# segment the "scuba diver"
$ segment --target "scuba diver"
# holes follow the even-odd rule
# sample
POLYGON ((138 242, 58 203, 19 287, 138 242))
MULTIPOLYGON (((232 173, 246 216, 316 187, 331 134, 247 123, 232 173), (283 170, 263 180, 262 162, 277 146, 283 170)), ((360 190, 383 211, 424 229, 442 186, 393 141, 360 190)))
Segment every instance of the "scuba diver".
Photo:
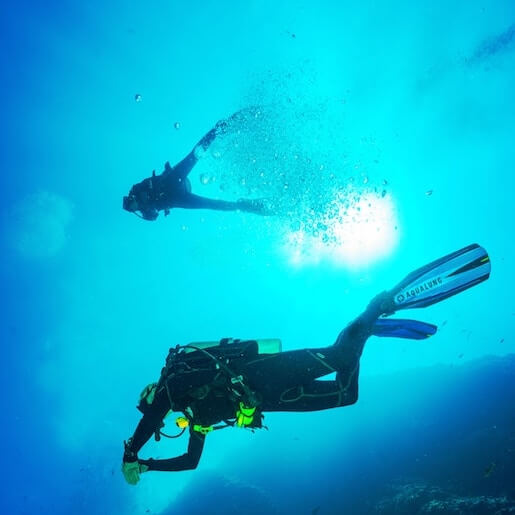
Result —
POLYGON ((264 412, 301 412, 322 410, 350 405, 357 402, 360 358, 369 336, 394 337, 422 340, 436 333, 437 326, 415 320, 380 318, 404 309, 425 307, 450 297, 489 278, 491 265, 487 252, 476 243, 433 262, 412 272, 392 290, 381 293, 371 301, 365 311, 342 331, 332 346, 281 352, 280 340, 238 340, 224 339, 219 342, 204 342, 171 348, 159 380, 147 386, 142 392, 138 408, 144 414, 133 435, 125 444, 121 469, 127 482, 134 485, 139 481, 141 473, 149 471, 178 471, 196 468, 202 453, 206 436, 213 431, 228 427, 255 429, 263 427, 264 412), (137 454, 153 434, 158 441, 162 436, 172 438, 177 437, 189 431, 189 442, 186 454, 169 459, 140 459, 137 454), (172 411, 182 413, 175 423, 182 431, 177 435, 171 436, 162 432, 164 418, 172 411), (336 380, 319 380, 320 378, 336 371, 336 380))
POLYGON ((196 195, 191 192, 191 184, 187 176, 196 164, 201 154, 206 151, 217 136, 226 132, 231 122, 242 115, 242 111, 239 111, 226 120, 221 120, 201 139, 184 159, 172 167, 169 162, 165 163, 163 172, 158 175, 153 171, 152 176, 132 186, 128 195, 123 198, 123 209, 133 213, 148 221, 156 220, 160 211, 164 211, 166 217, 172 208, 199 209, 206 209, 226 211, 238 210, 263 215, 272 214, 270 206, 265 203, 264 199, 240 199, 234 202, 208 198, 196 195))

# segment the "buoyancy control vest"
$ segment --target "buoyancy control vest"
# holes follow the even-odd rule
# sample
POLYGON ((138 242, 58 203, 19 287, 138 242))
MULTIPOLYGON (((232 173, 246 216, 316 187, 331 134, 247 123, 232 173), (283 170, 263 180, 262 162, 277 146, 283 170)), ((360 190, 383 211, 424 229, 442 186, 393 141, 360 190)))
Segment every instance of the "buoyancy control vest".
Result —
POLYGON ((184 346, 179 346, 170 349, 157 387, 167 384, 172 404, 187 395, 202 396, 206 394, 206 389, 215 384, 219 388, 225 385, 231 393, 241 400, 250 402, 253 395, 246 383, 244 377, 237 372, 247 362, 262 354, 273 354, 281 351, 281 341, 277 339, 245 340, 225 338, 219 341, 194 342, 184 346))
MULTIPOLYGON (((281 341, 277 339, 258 339, 246 340, 225 338, 219 341, 195 342, 183 346, 179 345, 170 349, 158 383, 147 392, 152 396, 161 389, 165 387, 173 411, 186 411, 190 399, 201 399, 214 390, 230 399, 238 409, 235 414, 236 424, 241 427, 261 427, 261 413, 255 409, 259 406, 259 397, 246 383, 245 377, 237 373, 245 363, 261 355, 281 352, 281 341), (256 413, 255 421, 252 415, 256 413)), ((139 408, 142 412, 150 400, 142 396, 139 408)))

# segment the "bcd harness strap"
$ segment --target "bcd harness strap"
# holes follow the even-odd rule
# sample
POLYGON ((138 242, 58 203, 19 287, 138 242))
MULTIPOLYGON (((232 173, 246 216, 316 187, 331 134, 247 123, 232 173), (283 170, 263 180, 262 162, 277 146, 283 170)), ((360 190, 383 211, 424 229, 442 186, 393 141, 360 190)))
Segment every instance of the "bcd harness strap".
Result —
MULTIPOLYGON (((145 387, 140 396, 140 405, 145 402, 148 406, 153 403, 156 393, 161 387, 165 386, 166 380, 170 375, 171 369, 180 364, 188 369, 192 368, 184 362, 180 362, 181 354, 182 349, 190 348, 205 355, 215 363, 216 368, 223 372, 229 377, 231 386, 230 391, 238 401, 238 408, 235 415, 235 421, 225 421, 225 424, 214 426, 202 426, 198 424, 193 425, 193 430, 201 434, 206 435, 211 431, 236 426, 242 428, 247 428, 252 425, 257 407, 258 403, 255 394, 245 383, 243 376, 235 374, 223 361, 206 350, 192 345, 187 345, 181 346, 177 345, 175 348, 171 349, 167 358, 158 383, 151 383, 145 387)), ((163 424, 155 430, 155 438, 158 442, 161 436, 169 438, 179 438, 190 424, 190 418, 183 417, 179 417, 176 422, 177 426, 181 429, 180 433, 176 435, 167 435, 160 430, 165 425, 163 424)), ((167 388, 168 395, 172 405, 172 400, 167 388)), ((223 340, 219 343, 227 342, 227 340, 223 340)))

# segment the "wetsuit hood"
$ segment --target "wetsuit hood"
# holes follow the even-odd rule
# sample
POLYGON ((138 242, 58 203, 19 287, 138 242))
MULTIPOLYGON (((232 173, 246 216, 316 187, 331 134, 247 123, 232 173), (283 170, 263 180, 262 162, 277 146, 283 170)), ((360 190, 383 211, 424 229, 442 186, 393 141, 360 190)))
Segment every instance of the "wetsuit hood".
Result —
POLYGON ((123 209, 129 212, 134 212, 139 209, 139 206, 137 201, 135 197, 131 194, 127 195, 129 196, 124 196, 123 199, 123 209))
POLYGON ((129 194, 123 198, 123 209, 130 212, 140 211, 143 218, 147 220, 155 220, 158 215, 158 211, 154 205, 154 192, 153 181, 155 174, 151 177, 145 179, 139 183, 133 185, 129 192, 129 194))

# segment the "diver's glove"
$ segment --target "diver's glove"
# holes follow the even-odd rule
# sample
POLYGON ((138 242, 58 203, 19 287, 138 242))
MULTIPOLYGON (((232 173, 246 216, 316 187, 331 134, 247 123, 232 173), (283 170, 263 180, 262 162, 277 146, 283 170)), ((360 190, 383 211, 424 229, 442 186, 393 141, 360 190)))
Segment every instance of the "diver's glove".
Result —
POLYGON ((131 451, 132 443, 132 438, 129 438, 129 440, 124 442, 124 452, 121 469, 125 479, 128 483, 132 485, 136 485, 139 481, 141 473, 145 472, 149 469, 148 466, 139 463, 137 455, 132 449, 131 451))
POLYGON ((124 460, 122 464, 122 472, 127 483, 132 485, 136 485, 139 481, 141 472, 142 473, 146 472, 150 469, 147 465, 141 464, 137 461, 128 462, 124 460))
POLYGON ((216 135, 223 134, 227 133, 229 129, 231 123, 238 120, 238 119, 243 120, 242 114, 243 115, 247 109, 242 109, 233 114, 229 117, 225 119, 219 120, 216 124, 214 128, 216 135))

